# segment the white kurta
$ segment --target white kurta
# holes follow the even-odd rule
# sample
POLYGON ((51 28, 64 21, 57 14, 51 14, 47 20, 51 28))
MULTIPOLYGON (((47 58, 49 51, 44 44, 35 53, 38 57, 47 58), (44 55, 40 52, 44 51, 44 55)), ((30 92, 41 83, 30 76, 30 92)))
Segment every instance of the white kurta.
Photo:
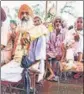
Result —
MULTIPOLYGON (((46 36, 44 35, 42 36, 37 39, 33 41, 30 47, 29 54, 29 59, 33 61, 38 60, 40 60, 40 63, 33 66, 34 69, 38 70, 39 68, 40 74, 38 76, 38 81, 42 80, 44 75, 45 70, 45 66, 46 54, 46 36)), ((48 30, 46 29, 42 28, 44 29, 43 30, 48 30)), ((44 31, 46 32, 48 31, 44 31)))
POLYGON ((74 35, 72 34, 76 33, 74 29, 71 30, 66 33, 65 39, 63 43, 66 45, 67 44, 71 44, 69 45, 73 44, 73 47, 72 48, 74 52, 74 56, 75 55, 79 52, 83 53, 83 31, 78 31, 79 35, 80 38, 78 42, 75 42, 74 39, 74 35), (74 41, 74 45, 73 43, 74 41))
POLYGON ((46 58, 46 37, 45 36, 41 36, 41 37, 33 41, 31 44, 29 52, 29 59, 33 61, 38 60, 42 60, 40 59, 45 60, 46 58))
POLYGON ((21 73, 22 75, 23 68, 20 67, 20 63, 18 63, 13 60, 3 66, 1 68, 1 80, 4 81, 17 82, 21 80, 22 78, 21 73))
POLYGON ((39 69, 40 73, 38 76, 38 81, 42 80, 44 75, 45 70, 45 66, 46 52, 46 37, 44 36, 42 36, 36 40, 32 42, 29 55, 29 59, 33 61, 37 60, 41 60, 40 61, 39 65, 38 63, 32 67, 37 70, 39 69))
POLYGON ((4 22, 1 28, 1 45, 7 46, 8 36, 9 27, 8 27, 7 23, 4 22))
MULTIPOLYGON (((21 68, 20 64, 22 63, 19 63, 14 60, 11 61, 7 64, 3 65, 1 68, 1 80, 4 81, 17 82, 21 80, 22 78, 22 74, 23 68, 21 68)), ((32 25, 30 24, 29 23, 27 27, 30 28, 31 28, 32 25)))
MULTIPOLYGON (((6 46, 7 46, 8 40, 8 30, 9 32, 8 28, 9 28, 7 24, 8 23, 3 23, 3 24, 1 28, 1 45, 6 46)), ((4 58, 5 54, 4 56, 4 50, 1 50, 1 63, 5 62, 4 61, 5 56, 4 58)))

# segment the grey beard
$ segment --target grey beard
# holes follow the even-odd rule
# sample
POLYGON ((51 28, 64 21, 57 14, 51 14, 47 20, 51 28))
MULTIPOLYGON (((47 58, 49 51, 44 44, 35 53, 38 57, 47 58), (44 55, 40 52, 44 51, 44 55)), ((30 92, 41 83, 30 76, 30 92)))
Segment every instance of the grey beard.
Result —
POLYGON ((27 27, 29 22, 27 21, 22 21, 21 26, 23 27, 27 27))
POLYGON ((28 21, 22 21, 21 19, 21 27, 26 28, 24 27, 31 28, 32 24, 33 26, 33 21, 31 17, 30 16, 28 21))

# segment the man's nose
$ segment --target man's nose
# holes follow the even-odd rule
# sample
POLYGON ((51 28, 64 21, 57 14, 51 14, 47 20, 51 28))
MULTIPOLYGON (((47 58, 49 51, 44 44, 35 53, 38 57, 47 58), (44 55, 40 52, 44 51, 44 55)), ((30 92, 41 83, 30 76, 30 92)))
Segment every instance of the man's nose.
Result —
POLYGON ((27 15, 26 16, 25 12, 23 16, 26 17, 27 15))

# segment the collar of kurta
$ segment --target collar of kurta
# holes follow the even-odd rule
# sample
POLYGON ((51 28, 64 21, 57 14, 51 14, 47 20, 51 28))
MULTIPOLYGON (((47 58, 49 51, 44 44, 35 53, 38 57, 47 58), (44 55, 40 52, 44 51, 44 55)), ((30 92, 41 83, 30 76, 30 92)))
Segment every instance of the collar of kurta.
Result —
POLYGON ((81 35, 83 35, 83 30, 78 30, 77 32, 81 35))
MULTIPOLYGON (((63 33, 62 29, 61 29, 58 35, 63 33)), ((54 31, 55 35, 57 33, 55 29, 54 31)))

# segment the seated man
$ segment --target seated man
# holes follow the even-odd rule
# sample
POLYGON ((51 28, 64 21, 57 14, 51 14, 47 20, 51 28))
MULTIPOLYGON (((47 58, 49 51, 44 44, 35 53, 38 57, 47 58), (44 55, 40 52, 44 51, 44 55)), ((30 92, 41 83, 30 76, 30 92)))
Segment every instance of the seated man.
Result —
MULTIPOLYGON (((5 48, 4 46, 4 49, 2 51, 2 56, 4 59, 4 63, 8 63, 12 58, 12 50, 14 46, 14 42, 16 34, 16 32, 17 22, 16 24, 11 21, 10 24, 10 29, 8 28, 7 40, 7 44, 5 48)), ((6 28, 6 30, 7 30, 7 29, 6 28)), ((6 33, 5 32, 5 34, 6 34, 6 33)), ((4 39, 5 41, 5 38, 4 39)))
MULTIPOLYGON (((9 81, 14 82, 18 82, 20 79, 21 81, 23 69, 21 66, 21 64, 22 58, 25 54, 28 58, 29 54, 30 42, 31 42, 40 37, 43 35, 47 34, 47 31, 46 33, 45 28, 43 29, 42 27, 44 26, 41 26, 40 30, 37 30, 38 27, 34 27, 33 24, 32 17, 33 15, 32 10, 28 5, 24 4, 20 7, 19 11, 18 16, 21 21, 21 23, 18 27, 17 25, 16 31, 16 35, 14 44, 14 48, 12 53, 14 57, 13 56, 13 60, 12 60, 7 64, 1 67, 1 80, 9 81), (27 38, 27 42, 25 41, 27 38), (44 30, 41 30, 42 29, 44 30), (42 31, 44 32, 41 32, 42 31)), ((43 58, 42 63, 44 60, 44 56, 43 54, 43 58)), ((39 54, 37 58, 39 58, 40 55, 39 54)), ((39 53, 40 54, 41 54, 40 50, 39 53)), ((43 40, 44 42, 45 37, 43 40)), ((38 47, 37 50, 35 51, 38 51, 38 47)), ((41 41, 40 39, 39 41, 41 41)), ((39 43, 38 45, 40 45, 39 43)), ((42 64, 44 64, 43 62, 42 64)))
POLYGON ((64 48, 63 51, 64 55, 63 53, 64 60, 68 60, 66 61, 72 60, 72 65, 70 62, 68 67, 69 69, 73 67, 74 63, 73 63, 75 59, 77 60, 75 61, 81 62, 83 58, 83 21, 82 17, 78 17, 76 22, 75 25, 75 29, 72 29, 68 32, 67 33, 64 41, 63 48, 64 48), (75 56, 76 58, 74 58, 75 56))
MULTIPOLYGON (((75 29, 71 29, 69 32, 66 33, 65 39, 63 43, 63 46, 66 47, 65 49, 67 48, 68 49, 68 48, 72 48, 73 51, 75 53, 73 55, 78 57, 78 60, 77 61, 82 61, 82 56, 83 56, 83 25, 82 24, 83 24, 83 19, 81 17, 78 18, 75 24, 76 24, 76 28, 75 29), (67 37, 67 36, 69 36, 67 37), (69 47, 67 48, 67 47, 69 47)), ((65 57, 65 56, 64 57, 65 57)))
POLYGON ((54 20, 53 28, 54 28, 54 31, 53 32, 51 32, 51 34, 50 34, 50 39, 49 39, 49 42, 47 43, 47 56, 48 58, 51 58, 51 62, 52 62, 52 70, 54 71, 52 72, 51 69, 49 69, 51 73, 51 75, 48 77, 48 80, 52 79, 53 77, 55 77, 56 74, 58 77, 59 73, 56 72, 58 71, 58 68, 57 68, 57 71, 56 71, 56 66, 57 66, 56 62, 59 62, 61 59, 62 58, 62 50, 61 50, 61 45, 64 39, 64 29, 62 29, 62 19, 60 17, 55 18, 55 20, 54 20), (53 73, 54 72, 54 74, 53 73), (57 74, 56 73, 57 73, 57 74))
MULTIPOLYGON (((36 66, 37 65, 31 67, 34 69, 39 70, 40 74, 39 73, 37 83, 40 83, 43 79, 43 78, 45 71, 45 66, 46 52, 46 36, 44 35, 42 36, 41 36, 35 40, 34 40, 30 46, 29 56, 30 60, 32 60, 34 62, 40 62, 36 64, 38 65, 36 66)), ((45 32, 43 31, 48 32, 47 28, 43 25, 40 17, 36 16, 34 18, 34 24, 37 31, 38 33, 38 31, 45 32)))

